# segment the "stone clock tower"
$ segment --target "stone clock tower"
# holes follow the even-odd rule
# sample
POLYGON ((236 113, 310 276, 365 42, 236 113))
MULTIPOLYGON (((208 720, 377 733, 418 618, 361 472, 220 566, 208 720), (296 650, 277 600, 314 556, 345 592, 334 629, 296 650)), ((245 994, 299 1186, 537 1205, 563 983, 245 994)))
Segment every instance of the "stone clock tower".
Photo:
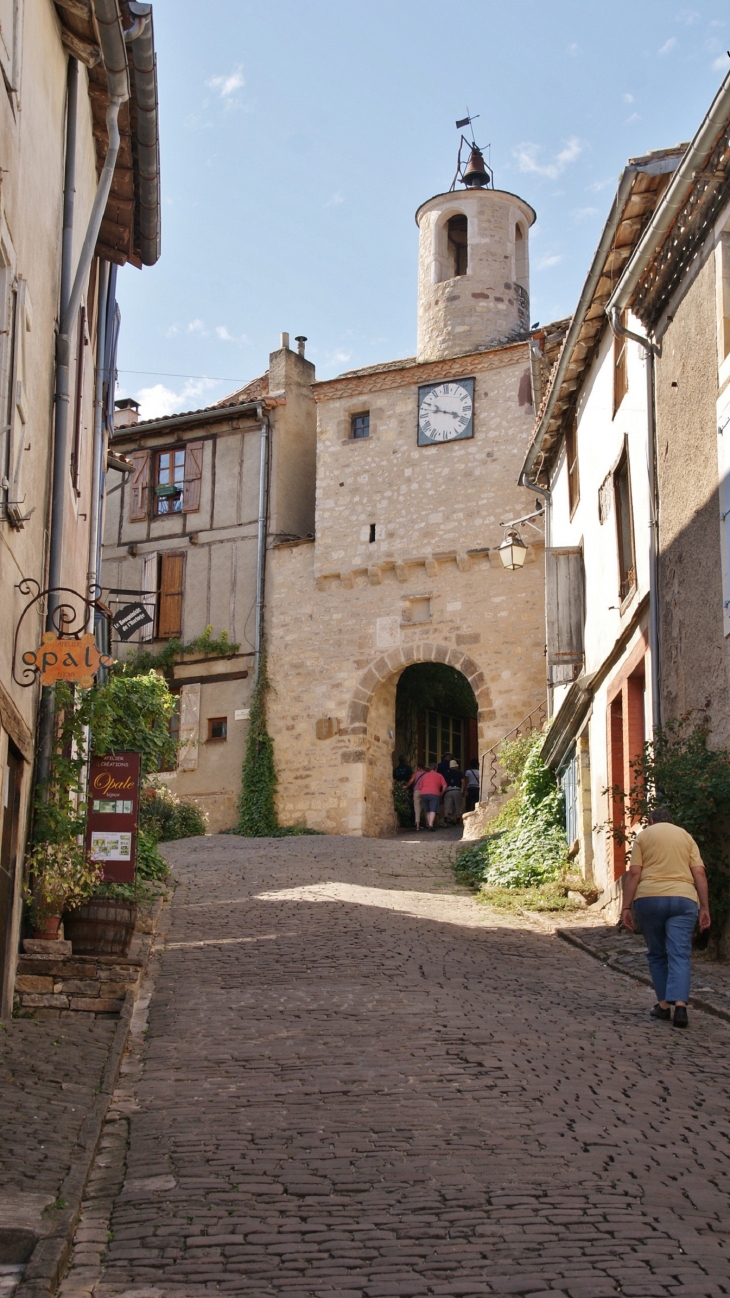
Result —
POLYGON ((380 835, 394 832, 392 762, 408 743, 410 759, 457 748, 460 761, 481 755, 545 700, 542 538, 531 532, 527 562, 519 573, 504 570, 497 549, 503 538, 501 523, 531 513, 535 500, 517 482, 533 419, 529 356, 528 235, 536 214, 522 198, 493 188, 482 157, 474 147, 459 189, 437 195, 419 206, 418 355, 349 372, 311 387, 317 409, 316 520, 314 537, 283 540, 272 550, 266 597, 271 684, 269 716, 279 778, 279 813, 282 823, 299 823, 331 833, 380 835), (411 702, 422 670, 424 686, 441 670, 438 663, 454 669, 474 707, 468 718, 449 717, 425 693, 416 732, 404 735, 398 682, 406 671, 411 702))

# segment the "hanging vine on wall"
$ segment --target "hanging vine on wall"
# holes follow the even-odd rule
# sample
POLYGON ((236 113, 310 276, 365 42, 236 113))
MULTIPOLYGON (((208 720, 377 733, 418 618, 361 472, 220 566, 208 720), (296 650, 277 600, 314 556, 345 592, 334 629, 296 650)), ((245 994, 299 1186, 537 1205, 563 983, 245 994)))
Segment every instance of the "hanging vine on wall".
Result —
POLYGON ((247 837, 280 837, 318 833, 319 831, 300 826, 283 826, 279 824, 275 801, 277 780, 273 742, 267 727, 267 696, 271 686, 268 676, 265 648, 262 648, 259 670, 252 696, 242 775, 242 787, 239 805, 239 818, 235 833, 247 837))

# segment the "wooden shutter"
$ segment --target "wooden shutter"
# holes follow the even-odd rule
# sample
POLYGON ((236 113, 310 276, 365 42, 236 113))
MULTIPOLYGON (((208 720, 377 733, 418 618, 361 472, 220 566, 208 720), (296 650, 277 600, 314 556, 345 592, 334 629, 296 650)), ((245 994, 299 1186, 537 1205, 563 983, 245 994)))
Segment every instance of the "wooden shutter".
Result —
POLYGON ((188 443, 185 448, 185 472, 182 508, 184 512, 193 512, 199 510, 200 506, 203 453, 204 445, 202 441, 188 443))
POLYGON ((582 664, 584 651, 584 591, 583 558, 581 549, 576 547, 546 549, 547 646, 548 650, 548 666, 582 664))
POLYGON ((182 630, 182 613, 185 555, 183 551, 162 553, 160 557, 160 579, 158 624, 157 633, 159 638, 169 638, 181 636, 182 630))
POLYGON ((153 640, 155 629, 155 619, 157 604, 158 556, 155 552, 144 556, 143 563, 142 590, 149 593, 141 600, 146 610, 152 618, 152 622, 144 625, 140 631, 140 642, 147 642, 153 640))
POLYGON ((150 454, 149 450, 139 450, 131 453, 130 459, 134 466, 129 485, 129 521, 133 522, 146 520, 148 516, 150 454))

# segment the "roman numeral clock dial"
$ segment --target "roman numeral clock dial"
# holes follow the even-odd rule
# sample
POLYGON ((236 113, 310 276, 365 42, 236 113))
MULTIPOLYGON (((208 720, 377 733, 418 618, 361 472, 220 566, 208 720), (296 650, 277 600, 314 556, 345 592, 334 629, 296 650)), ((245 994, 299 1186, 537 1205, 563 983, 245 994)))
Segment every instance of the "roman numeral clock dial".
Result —
POLYGON ((474 382, 472 378, 420 386, 418 393, 418 427, 417 444, 423 446, 466 439, 473 437, 473 408, 474 382))

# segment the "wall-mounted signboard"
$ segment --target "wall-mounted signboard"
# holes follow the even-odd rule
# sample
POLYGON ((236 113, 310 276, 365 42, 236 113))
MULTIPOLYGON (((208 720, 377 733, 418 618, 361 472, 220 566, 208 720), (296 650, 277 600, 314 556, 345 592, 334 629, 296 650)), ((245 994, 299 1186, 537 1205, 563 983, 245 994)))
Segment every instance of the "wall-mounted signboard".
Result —
POLYGON ((140 753, 125 752, 91 759, 88 798, 87 827, 87 849, 92 860, 103 862, 103 882, 133 883, 135 876, 136 846, 139 799, 140 769, 140 753))

